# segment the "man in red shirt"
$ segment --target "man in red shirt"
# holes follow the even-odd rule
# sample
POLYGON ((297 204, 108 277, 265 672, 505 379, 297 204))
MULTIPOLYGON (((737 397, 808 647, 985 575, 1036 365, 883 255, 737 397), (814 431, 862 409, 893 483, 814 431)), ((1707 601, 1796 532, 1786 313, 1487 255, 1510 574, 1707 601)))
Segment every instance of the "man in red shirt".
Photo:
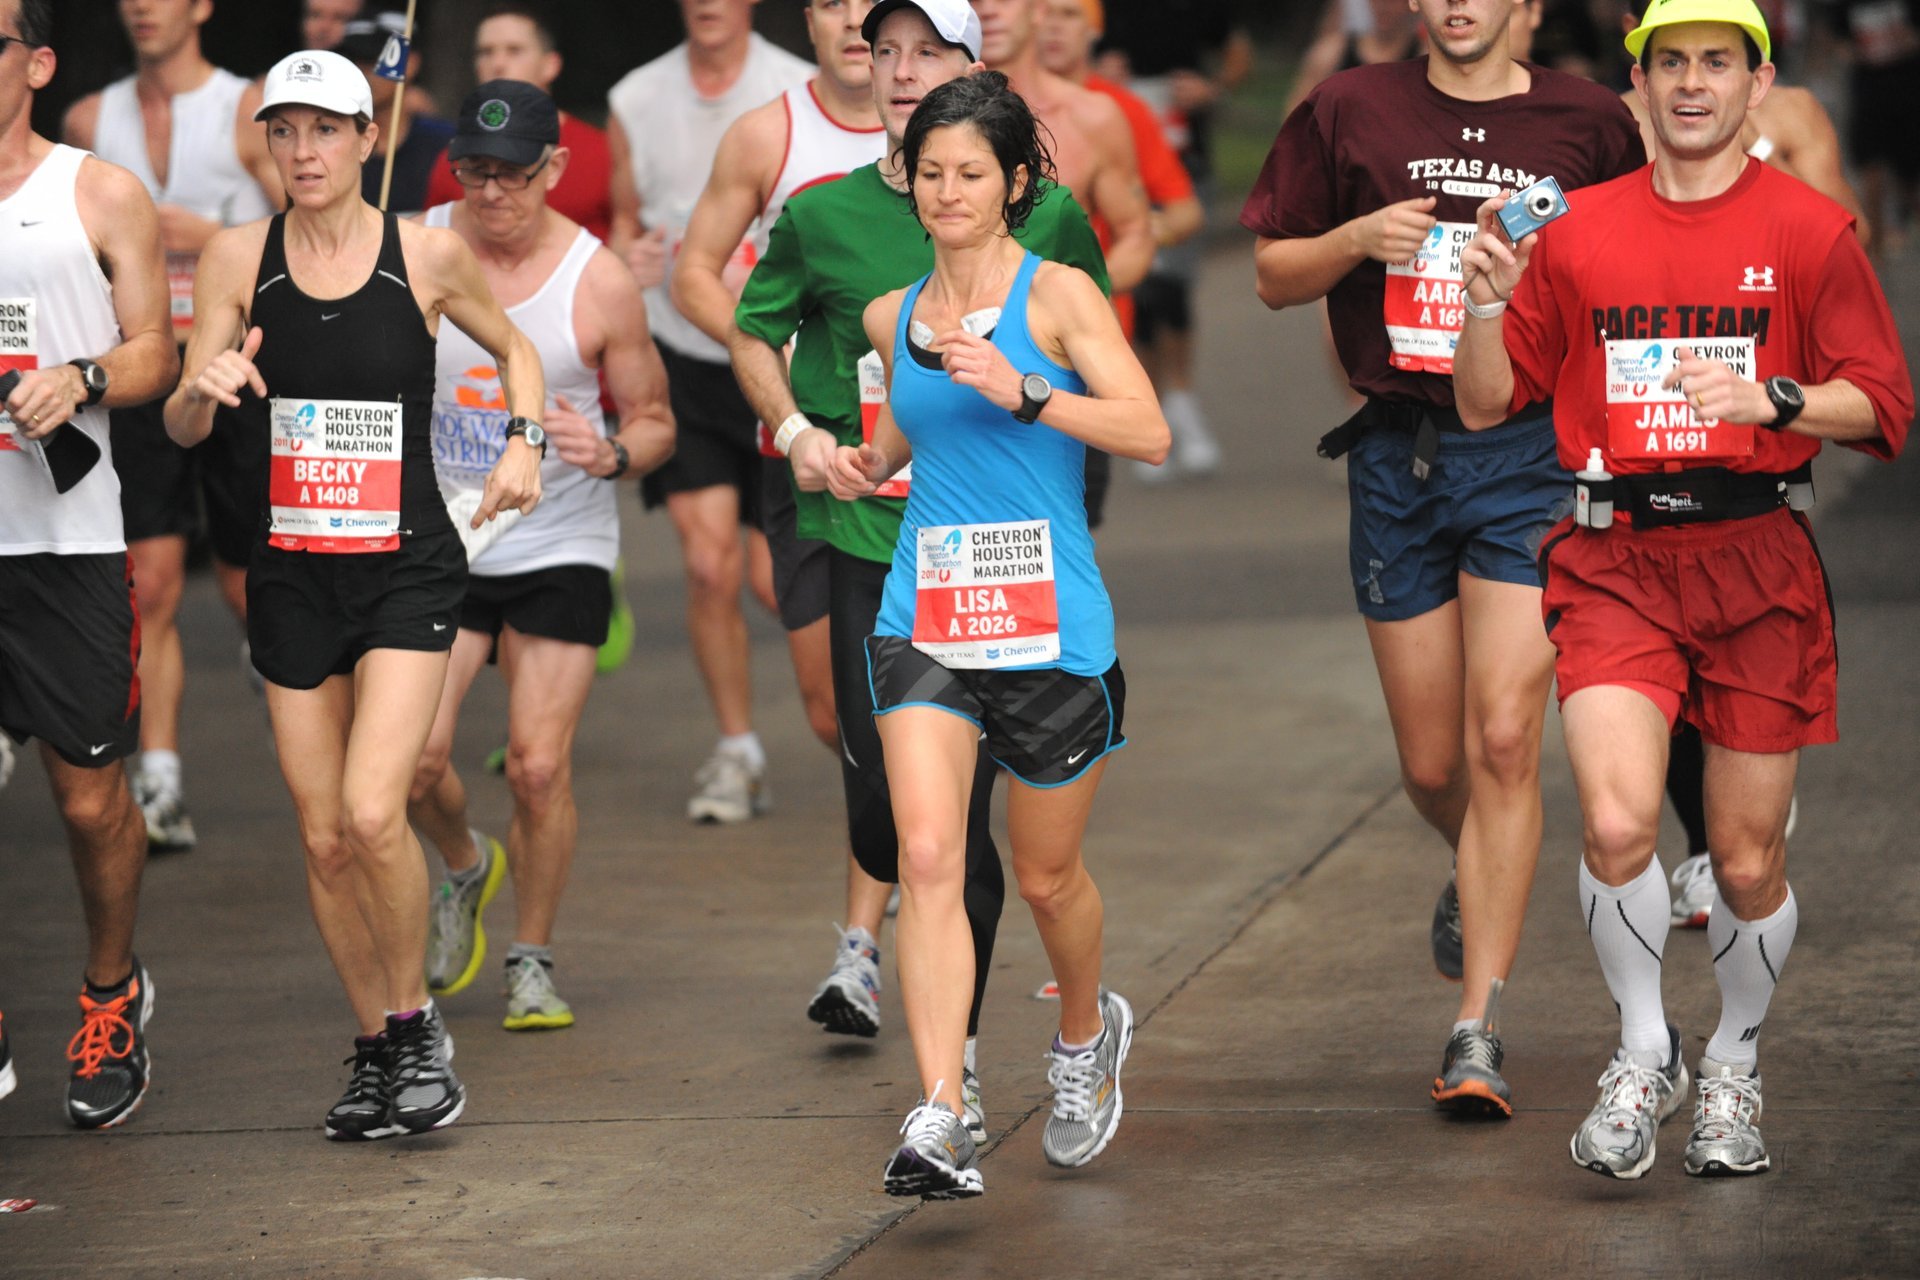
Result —
POLYGON ((1455 357, 1455 384, 1462 421, 1477 429, 1551 394, 1561 461, 1585 469, 1585 497, 1612 488, 1608 515, 1581 501, 1541 546, 1543 603, 1586 834, 1579 907, 1622 1021, 1621 1045, 1601 1078, 1600 1100, 1571 1140, 1574 1161, 1610 1177, 1637 1178, 1653 1163, 1658 1123, 1679 1107, 1689 1081, 1678 1034, 1665 1020, 1659 979, 1670 908, 1655 846, 1669 736, 1683 716, 1706 741, 1706 811, 1718 897, 1706 922, 1723 1012, 1704 1054, 1686 1168, 1690 1174, 1745 1174, 1766 1170, 1756 1038, 1797 929, 1797 904, 1785 878, 1785 829, 1800 747, 1834 741, 1837 663, 1828 586, 1803 509, 1811 503, 1810 462, 1827 439, 1891 460, 1903 444, 1914 409, 1911 380, 1887 304, 1841 206, 1742 151, 1741 126, 1774 81, 1767 27, 1751 0, 1655 0, 1627 43, 1657 144, 1651 167, 1571 196, 1571 213, 1513 246, 1495 228, 1502 197, 1487 200, 1462 260, 1468 317, 1455 357))
MULTIPOLYGON (((499 78, 532 83, 549 95, 564 65, 552 33, 536 6, 514 0, 492 4, 474 32, 474 75, 478 84, 499 78)), ((558 185, 548 194, 548 207, 576 222, 604 242, 610 242, 611 214, 610 186, 611 156, 605 132, 562 111, 560 145, 569 151, 568 165, 558 185)), ((427 208, 463 200, 465 193, 453 177, 450 164, 435 169, 428 188, 427 208)))
POLYGON ((1327 78, 1286 120, 1240 220, 1255 233, 1258 295, 1273 309, 1326 299, 1333 338, 1353 389, 1368 398, 1360 413, 1321 442, 1326 457, 1349 453, 1350 570, 1385 695, 1407 793, 1422 817, 1456 849, 1456 878, 1443 889, 1432 932, 1435 966, 1465 985, 1431 1096, 1443 1108, 1498 1118, 1511 1113, 1491 995, 1507 978, 1516 957, 1542 830, 1539 751, 1554 654, 1538 623, 1540 590, 1534 555, 1572 481, 1557 459, 1549 407, 1520 405, 1494 433, 1468 436, 1454 410, 1453 349, 1460 321, 1458 252, 1473 236, 1475 211, 1487 197, 1551 174, 1571 189, 1639 169, 1645 157, 1630 114, 1608 89, 1511 59, 1507 30, 1521 8, 1516 0, 1417 0, 1431 56, 1349 69, 1327 78))

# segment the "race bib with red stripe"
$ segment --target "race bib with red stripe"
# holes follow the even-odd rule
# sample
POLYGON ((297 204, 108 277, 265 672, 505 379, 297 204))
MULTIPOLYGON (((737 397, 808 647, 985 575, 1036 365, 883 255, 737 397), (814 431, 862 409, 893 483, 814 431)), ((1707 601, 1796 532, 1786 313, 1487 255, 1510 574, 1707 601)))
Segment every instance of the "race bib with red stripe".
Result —
POLYGON ((918 530, 916 606, 912 644, 946 667, 979 669, 1018 667, 1057 661, 1061 654, 1059 619, 1049 521, 1041 520, 1004 523, 929 527, 918 530))
MULTIPOLYGON (((36 298, 0 299, 0 373, 11 371, 24 372, 38 368, 36 298)), ((21 446, 15 436, 13 419, 0 409, 0 452, 19 452, 21 446)))
POLYGON ((170 252, 165 255, 165 263, 168 280, 170 317, 178 341, 184 342, 194 324, 194 281, 199 257, 197 253, 170 252))
POLYGON ((270 544, 281 549, 328 553, 353 553, 391 550, 399 546, 403 411, 399 403, 273 398, 271 405, 270 544))
POLYGON ((1394 369, 1450 375, 1463 318, 1461 252, 1476 234, 1474 224, 1437 222, 1416 254, 1406 265, 1387 264, 1383 312, 1391 350, 1389 360, 1394 369))
MULTIPOLYGON (((1672 340, 1608 340, 1605 345, 1608 454, 1616 458, 1643 460, 1715 460, 1751 457, 1755 450, 1755 426, 1700 419, 1679 389, 1665 390, 1660 385, 1676 362, 1672 340)), ((1754 378, 1755 352, 1753 337, 1699 339, 1687 343, 1698 358, 1725 362, 1740 378, 1754 378)))

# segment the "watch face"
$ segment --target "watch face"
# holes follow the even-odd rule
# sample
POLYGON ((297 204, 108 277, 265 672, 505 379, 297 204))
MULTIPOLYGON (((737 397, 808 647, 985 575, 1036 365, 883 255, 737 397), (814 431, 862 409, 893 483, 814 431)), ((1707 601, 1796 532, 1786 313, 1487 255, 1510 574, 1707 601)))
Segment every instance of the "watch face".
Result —
POLYGON ((530 424, 525 432, 525 436, 529 444, 535 447, 542 447, 546 442, 547 437, 543 427, 537 424, 530 424))
POLYGON ((1785 377, 1775 377, 1771 382, 1771 386, 1778 399, 1796 406, 1804 403, 1803 391, 1799 384, 1785 377))
POLYGON ((1036 401, 1044 401, 1050 397, 1052 389, 1050 384, 1045 377, 1039 374, 1026 374, 1023 379, 1023 391, 1028 399, 1036 401))

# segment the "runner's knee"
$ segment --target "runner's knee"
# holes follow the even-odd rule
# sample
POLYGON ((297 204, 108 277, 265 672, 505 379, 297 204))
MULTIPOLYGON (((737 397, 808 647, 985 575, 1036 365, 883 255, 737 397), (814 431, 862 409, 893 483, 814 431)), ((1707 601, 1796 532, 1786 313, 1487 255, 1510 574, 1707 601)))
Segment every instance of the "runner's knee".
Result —
POLYGON ((1077 858, 1068 866, 1040 868, 1016 866, 1015 872, 1021 896, 1036 915, 1051 920, 1061 918, 1076 899, 1085 879, 1084 864, 1077 858))
POLYGON ((1583 803, 1587 858, 1596 875, 1607 884, 1623 884, 1640 873, 1653 853, 1658 833, 1658 810, 1648 814, 1640 813, 1610 797, 1587 798, 1583 803))
POLYGON ((569 763, 562 751, 546 747, 531 747, 510 743, 506 763, 507 782, 516 800, 524 809, 534 814, 544 813, 566 790, 570 774, 569 763))
POLYGON ((64 788, 60 798, 60 807, 63 820, 70 830, 84 842, 89 844, 109 838, 117 827, 134 812, 130 795, 124 787, 107 785, 82 785, 64 788))
POLYGON ((409 804, 419 804, 426 800, 439 785, 450 767, 451 743, 443 744, 430 740, 423 750, 415 770, 414 778, 409 791, 409 804))
POLYGON ((688 538, 683 554, 690 593, 697 598, 731 599, 737 596, 742 584, 744 569, 744 556, 736 538, 723 539, 697 534, 688 538))
POLYGON ((406 824, 405 812, 382 800, 370 798, 360 798, 349 795, 343 801, 343 830, 349 848, 356 854, 390 855, 401 843, 406 824))
POLYGON ((1505 785, 1525 785, 1538 775, 1540 725, 1533 717, 1522 715, 1495 714, 1484 721, 1470 737, 1469 746, 1475 771, 1505 785))
POLYGON ((900 835, 899 854, 899 874, 901 882, 916 892, 948 892, 958 895, 964 883, 964 851, 948 832, 930 828, 922 830, 903 830, 900 835))

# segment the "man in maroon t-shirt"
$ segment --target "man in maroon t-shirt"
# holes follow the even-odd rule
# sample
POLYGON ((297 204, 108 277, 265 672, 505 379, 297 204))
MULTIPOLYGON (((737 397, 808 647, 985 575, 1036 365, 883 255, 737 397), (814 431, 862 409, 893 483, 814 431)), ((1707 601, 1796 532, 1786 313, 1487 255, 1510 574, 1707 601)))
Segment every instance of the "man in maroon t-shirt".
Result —
POLYGON ((1435 909, 1434 958, 1443 975, 1466 981, 1433 1094, 1436 1103, 1461 1113, 1502 1117, 1511 1113, 1493 1000, 1516 955, 1542 831, 1539 750, 1554 651, 1542 631, 1534 551, 1570 494, 1570 476, 1556 461, 1550 408, 1525 405, 1495 432, 1467 437, 1453 408, 1452 355, 1461 319, 1458 253, 1473 235, 1475 210, 1488 196, 1552 175, 1569 191, 1637 169, 1644 157, 1632 118, 1615 96, 1598 86, 1509 58, 1508 28, 1521 0, 1416 0, 1432 51, 1428 58, 1354 68, 1328 78, 1286 119, 1240 220, 1257 234, 1257 292, 1274 309, 1326 299, 1336 347, 1354 389, 1368 398, 1359 415, 1321 441, 1325 457, 1350 452, 1350 567, 1397 742, 1405 789, 1418 811, 1456 850, 1455 871, 1435 909))
POLYGON ((1669 920, 1666 880, 1655 850, 1669 737, 1683 714, 1706 742, 1705 805, 1716 893, 1706 924, 1722 1015, 1699 1063, 1699 1092, 1684 1166, 1689 1174, 1748 1174, 1766 1170, 1756 1039, 1797 929, 1797 903, 1785 877, 1785 832, 1800 748, 1836 740, 1837 658, 1827 583, 1803 509, 1811 503, 1810 462, 1828 439, 1889 460, 1902 446, 1915 408, 1911 379, 1886 301, 1841 205, 1743 153, 1741 128, 1774 79, 1766 25, 1751 0, 1657 0, 1627 43, 1656 143, 1652 167, 1577 195, 1570 215, 1512 246, 1494 227, 1501 198, 1485 201, 1463 260, 1468 317, 1456 355, 1460 415, 1471 425, 1492 424, 1552 391, 1561 460, 1582 467, 1588 500, 1548 536, 1539 556, 1566 736, 1585 821, 1579 911, 1620 1014, 1621 1043, 1601 1077, 1599 1101, 1570 1141, 1574 1162, 1610 1177, 1639 1178, 1654 1161, 1657 1126, 1684 1101, 1689 1073, 1661 998, 1662 956, 1669 920), (1611 488, 1611 506, 1597 519, 1591 497, 1611 488))
MULTIPOLYGON (((505 0, 491 5, 474 33, 475 82, 509 78, 533 84, 552 96, 552 85, 561 72, 562 58, 549 28, 534 5, 505 0)), ((548 196, 548 205, 606 242, 610 237, 611 212, 610 193, 611 155, 605 132, 562 111, 560 145, 570 151, 567 168, 558 186, 548 196)), ((451 165, 435 169, 430 181, 426 207, 463 200, 465 193, 452 176, 451 165)))

